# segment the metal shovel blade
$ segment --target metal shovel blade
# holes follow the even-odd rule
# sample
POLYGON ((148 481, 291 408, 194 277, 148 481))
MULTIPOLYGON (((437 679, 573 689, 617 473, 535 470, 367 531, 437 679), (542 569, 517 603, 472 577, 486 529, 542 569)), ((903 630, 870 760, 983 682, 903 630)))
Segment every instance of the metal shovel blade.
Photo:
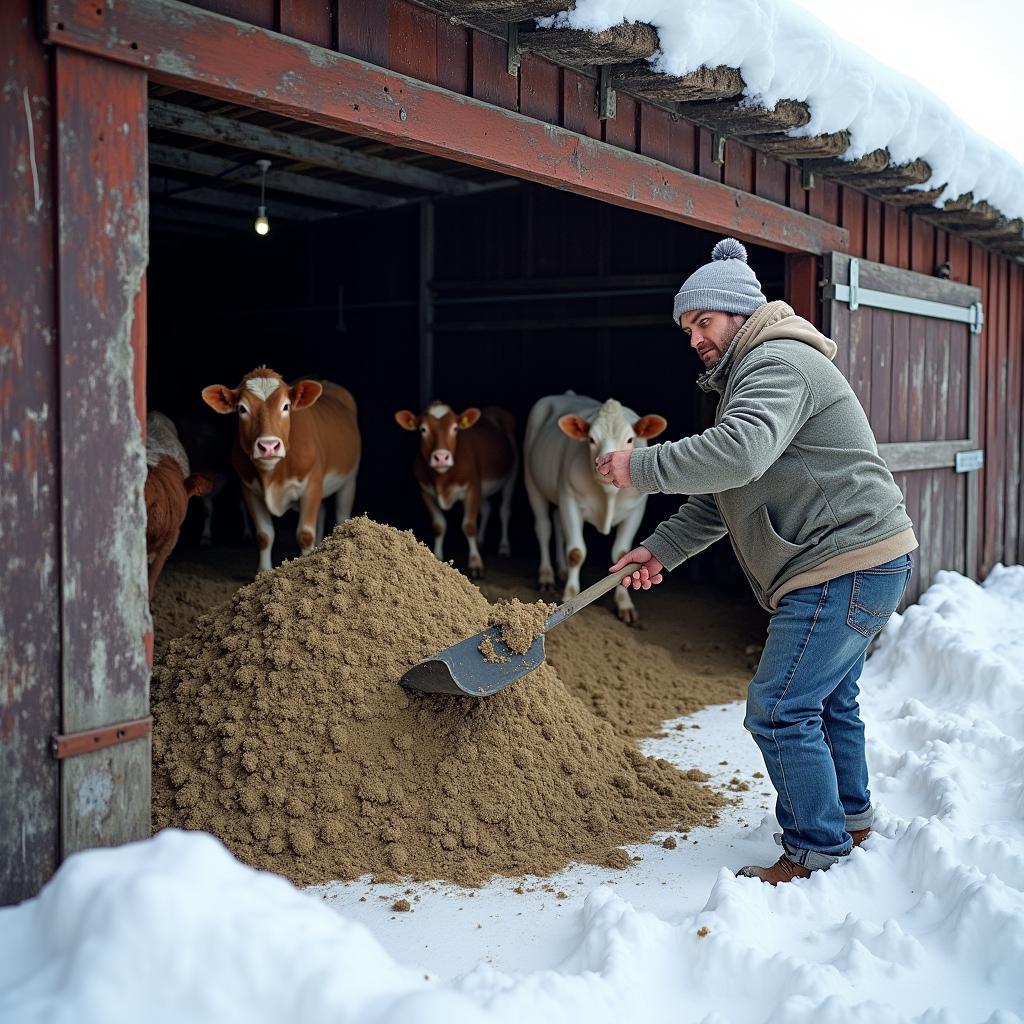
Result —
MULTIPOLYGON (((537 637, 524 655, 513 652, 502 640, 501 627, 496 624, 416 664, 401 677, 401 686, 418 692, 478 697, 490 697, 543 664, 545 653, 544 635, 537 637), (480 649, 482 643, 489 638, 497 661, 487 660, 480 649)), ((636 563, 630 563, 564 603, 546 619, 545 630, 550 630, 619 584, 625 576, 642 567, 636 563)))
POLYGON ((518 654, 507 647, 502 639, 500 626, 491 626, 482 632, 458 643, 416 664, 402 676, 401 683, 404 687, 421 692, 479 697, 487 697, 501 690, 543 664, 545 652, 544 635, 538 636, 524 654, 518 654), (501 661, 490 661, 480 652, 480 645, 489 637, 495 654, 501 661))

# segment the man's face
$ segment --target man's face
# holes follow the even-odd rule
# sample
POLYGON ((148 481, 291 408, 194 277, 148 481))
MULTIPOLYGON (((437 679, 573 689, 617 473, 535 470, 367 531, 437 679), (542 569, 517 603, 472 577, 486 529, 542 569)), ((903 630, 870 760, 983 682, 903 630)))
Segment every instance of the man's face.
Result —
POLYGON ((714 366, 722 357, 741 326, 746 320, 745 316, 721 312, 697 310, 680 315, 680 325, 689 340, 690 347, 697 353, 706 368, 714 366))

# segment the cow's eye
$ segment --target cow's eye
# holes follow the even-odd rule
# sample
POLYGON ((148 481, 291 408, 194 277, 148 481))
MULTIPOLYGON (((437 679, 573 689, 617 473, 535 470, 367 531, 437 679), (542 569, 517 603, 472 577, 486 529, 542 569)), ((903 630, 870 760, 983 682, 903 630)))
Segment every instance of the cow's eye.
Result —
POLYGON ((419 432, 424 435, 426 435, 427 431, 427 429, 425 425, 421 425, 419 428, 419 432))
POLYGON ((286 402, 285 402, 282 407, 282 412, 288 412, 290 407, 290 403, 286 402))
POLYGON ((247 415, 249 410, 245 406, 240 404, 238 408, 239 415, 247 415))
POLYGON ((631 437, 626 440, 626 445, 630 445, 634 443, 634 439, 635 438, 631 437))

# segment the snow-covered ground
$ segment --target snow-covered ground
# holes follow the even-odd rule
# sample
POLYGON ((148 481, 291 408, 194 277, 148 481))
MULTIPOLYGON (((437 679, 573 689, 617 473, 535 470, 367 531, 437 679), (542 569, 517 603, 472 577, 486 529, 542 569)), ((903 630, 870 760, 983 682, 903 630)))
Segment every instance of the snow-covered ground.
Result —
MULTIPOLYGON (((704 66, 739 68, 746 85, 745 97, 750 103, 771 107, 784 98, 808 103, 811 122, 790 134, 803 136, 850 130, 850 146, 843 158, 853 160, 878 148, 888 148, 893 164, 904 164, 920 158, 928 162, 934 174, 921 188, 945 188, 935 205, 973 191, 975 200, 985 200, 1010 218, 1024 216, 1024 164, 955 115, 946 103, 906 73, 906 64, 922 64, 922 52, 895 67, 887 66, 837 34, 816 17, 787 0, 576 0, 574 9, 538 23, 598 31, 629 21, 650 23, 658 30, 661 49, 651 61, 658 71, 681 76, 704 66)), ((1005 14, 987 26, 989 36, 1013 35, 1019 21, 1019 2, 1007 0, 1005 14)), ((962 77, 964 68, 959 54, 946 61, 948 78, 962 77)), ((1007 109, 1007 134, 1016 139, 1019 115, 1012 107, 1007 109)), ((917 17, 926 21, 942 16, 927 4, 918 4, 917 17)), ((849 21, 863 18, 856 5, 836 5, 849 21)), ((901 39, 907 52, 925 46, 906 33, 901 39)), ((878 33, 892 33, 892 27, 882 22, 875 27, 878 33)), ((973 20, 976 12, 963 8, 963 16, 973 20)), ((934 63, 943 63, 941 56, 931 55, 934 63)))
POLYGON ((916 606, 890 624, 861 681, 879 832, 838 867, 777 889, 731 874, 742 863, 773 861, 775 825, 755 746, 742 730, 740 705, 705 709, 644 747, 685 767, 702 766, 720 783, 746 782, 718 828, 695 830, 670 850, 655 842, 632 848, 640 859, 626 872, 576 867, 550 879, 498 880, 474 892, 439 885, 378 887, 362 882, 298 891, 286 881, 243 867, 209 836, 167 831, 142 844, 73 856, 38 898, 0 912, 0 1021, 21 1024, 148 1022, 381 1022, 672 1021, 740 1024, 1020 1022, 1024 1017, 1024 567, 996 568, 982 587, 945 571, 916 606), (391 903, 404 895, 413 911, 395 912, 391 903))

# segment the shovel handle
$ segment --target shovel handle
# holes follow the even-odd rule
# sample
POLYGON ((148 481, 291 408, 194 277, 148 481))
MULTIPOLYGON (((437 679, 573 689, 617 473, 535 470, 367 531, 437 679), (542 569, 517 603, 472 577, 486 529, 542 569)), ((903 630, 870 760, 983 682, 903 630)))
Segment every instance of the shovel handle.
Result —
POLYGON ((641 568, 642 563, 630 563, 619 570, 608 575, 598 582, 564 603, 555 610, 546 620, 545 631, 548 631, 614 588, 628 575, 641 568))

